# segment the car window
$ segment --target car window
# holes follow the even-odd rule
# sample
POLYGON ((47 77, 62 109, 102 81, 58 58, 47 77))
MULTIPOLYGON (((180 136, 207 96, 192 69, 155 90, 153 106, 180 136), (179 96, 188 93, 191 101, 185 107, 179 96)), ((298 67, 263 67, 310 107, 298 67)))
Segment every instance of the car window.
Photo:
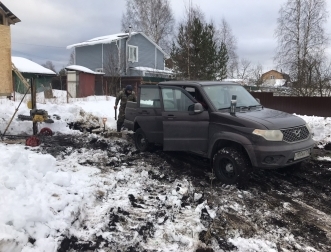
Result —
POLYGON ((189 111, 190 106, 194 104, 194 102, 181 90, 169 88, 164 88, 163 90, 162 88, 162 93, 164 109, 166 111, 189 111))
POLYGON ((260 105, 252 95, 243 87, 239 85, 228 85, 223 84, 219 85, 215 85, 202 87, 210 100, 217 109, 220 109, 229 108, 231 104, 231 99, 233 95, 236 95, 237 104, 235 105, 238 107, 244 106, 247 107, 252 106, 256 106, 260 105))
POLYGON ((161 106, 159 90, 158 88, 141 88, 140 101, 140 107, 145 108, 149 108, 147 107, 154 108, 161 108, 161 106))

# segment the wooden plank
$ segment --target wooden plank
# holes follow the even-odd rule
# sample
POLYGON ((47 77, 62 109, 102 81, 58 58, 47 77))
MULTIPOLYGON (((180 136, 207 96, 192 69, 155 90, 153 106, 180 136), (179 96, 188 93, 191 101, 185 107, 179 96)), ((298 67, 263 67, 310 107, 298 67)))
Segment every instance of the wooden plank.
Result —
POLYGON ((31 88, 30 87, 30 86, 29 84, 20 72, 16 67, 13 62, 12 64, 12 68, 13 70, 20 79, 27 89, 31 88))

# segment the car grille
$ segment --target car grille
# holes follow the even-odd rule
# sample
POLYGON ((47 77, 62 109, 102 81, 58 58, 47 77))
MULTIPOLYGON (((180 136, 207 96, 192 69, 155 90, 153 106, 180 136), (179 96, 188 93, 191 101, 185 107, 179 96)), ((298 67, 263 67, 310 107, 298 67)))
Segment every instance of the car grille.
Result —
POLYGON ((281 131, 283 134, 283 141, 291 143, 305 140, 309 137, 310 133, 307 127, 305 126, 300 126, 302 127, 298 127, 287 129, 282 129, 281 131))

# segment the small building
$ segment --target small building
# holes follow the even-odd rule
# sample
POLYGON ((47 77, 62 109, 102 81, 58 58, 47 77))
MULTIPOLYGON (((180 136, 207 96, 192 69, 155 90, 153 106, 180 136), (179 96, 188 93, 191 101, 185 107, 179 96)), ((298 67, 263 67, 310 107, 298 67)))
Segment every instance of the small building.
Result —
POLYGON ((271 71, 266 72, 261 75, 261 81, 263 86, 272 86, 274 87, 287 85, 290 81, 290 78, 288 74, 274 70, 269 70, 271 71))
POLYGON ((96 90, 100 88, 99 85, 102 86, 102 82, 96 81, 96 80, 101 78, 97 78, 104 75, 105 74, 102 72, 96 72, 83 66, 75 65, 71 65, 64 68, 67 70, 67 89, 69 97, 74 98, 80 98, 95 95, 97 94, 96 90))
POLYGON ((11 38, 10 25, 14 25, 16 23, 22 21, 14 15, 0 0, 0 96, 10 96, 13 91, 12 78, 11 50, 11 38))
MULTIPOLYGON (((40 65, 32 61, 22 57, 18 57, 12 56, 12 62, 15 66, 21 73, 23 77, 27 80, 30 85, 33 83, 36 89, 36 92, 40 92, 44 91, 46 87, 49 88, 51 82, 53 77, 57 75, 55 72, 40 65)), ((12 86, 16 92, 21 93, 25 93, 27 89, 15 72, 13 72, 12 75, 13 81, 12 86)))

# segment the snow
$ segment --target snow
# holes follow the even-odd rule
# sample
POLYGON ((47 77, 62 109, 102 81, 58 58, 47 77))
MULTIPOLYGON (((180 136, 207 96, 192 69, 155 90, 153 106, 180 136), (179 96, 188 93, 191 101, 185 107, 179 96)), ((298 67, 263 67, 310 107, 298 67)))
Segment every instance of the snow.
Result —
POLYGON ((95 72, 88 68, 83 66, 75 65, 72 65, 65 67, 65 69, 70 70, 79 71, 92 74, 97 74, 102 75, 105 73, 99 72, 95 72))
POLYGON ((267 87, 282 87, 286 82, 286 80, 284 79, 268 79, 264 81, 262 85, 262 86, 267 87))
POLYGON ((329 117, 305 116, 307 115, 297 115, 307 122, 313 133, 313 138, 317 143, 317 147, 322 147, 327 143, 331 142, 331 118, 329 117))
POLYGON ((157 69, 146 67, 134 67, 132 68, 133 70, 144 71, 149 72, 160 73, 173 74, 173 71, 169 70, 163 70, 157 69))
MULTIPOLYGON (((105 218, 109 218, 108 213, 122 209, 130 209, 130 203, 125 195, 131 194, 136 198, 147 199, 149 196, 144 189, 159 183, 159 181, 148 179, 148 171, 154 169, 143 163, 131 167, 127 164, 123 163, 121 168, 103 172, 101 167, 85 166, 80 165, 78 161, 87 160, 107 159, 107 153, 89 150, 85 150, 81 153, 75 151, 61 158, 55 158, 48 154, 41 153, 39 147, 33 148, 18 144, 6 145, 0 141, 0 151, 2 158, 0 169, 0 251, 21 251, 26 252, 57 251, 62 234, 74 234, 87 240, 94 235, 110 236, 106 233, 97 233, 106 223, 105 218), (103 195, 108 195, 108 201, 102 205, 103 195), (83 223, 87 226, 87 230, 78 227, 83 223), (32 237, 36 240, 33 244, 28 240, 32 237), (124 181, 129 181, 130 187, 124 181)), ((155 221, 165 225, 155 227, 154 239, 148 239, 146 243, 146 249, 153 249, 159 251, 195 251, 200 244, 198 235, 204 228, 200 220, 201 209, 206 209, 211 218, 216 217, 216 212, 228 207, 232 208, 236 211, 246 211, 236 203, 223 204, 219 209, 211 209, 204 201, 195 208, 180 208, 182 196, 192 192, 192 188, 188 181, 183 180, 174 182, 157 193, 159 200, 165 204, 171 206, 172 211, 177 211, 178 215, 175 222, 170 222, 161 216, 155 221), (178 183, 182 184, 178 190, 178 183)), ((55 123, 46 125, 56 133, 78 135, 82 133, 70 129, 66 123, 80 121, 94 121, 102 126, 102 119, 107 118, 106 127, 115 130, 114 107, 115 97, 95 96, 78 99, 70 99, 68 104, 65 92, 54 90, 55 99, 45 99, 42 93, 37 94, 38 108, 47 110, 50 116, 59 115, 61 119, 54 119, 55 123)), ((299 115, 312 129, 314 139, 321 148, 331 141, 331 118, 299 115)), ((237 247, 238 251, 277 251, 276 243, 260 237, 245 238, 237 234, 228 241, 237 247)), ((10 101, 6 99, 0 99, 0 131, 3 132, 19 104, 20 96, 16 94, 17 101, 10 101)), ((32 134, 32 126, 31 122, 18 121, 14 119, 6 134, 32 134)), ((131 236, 133 246, 138 239, 130 229, 134 227, 118 226, 122 231, 124 236, 131 236)), ((133 213, 147 219, 151 218, 149 209, 138 209, 133 213)), ((28 114, 29 110, 24 101, 18 110, 18 114, 28 114)), ((117 153, 117 157, 111 157, 115 161, 123 154, 113 146, 113 151, 117 153)), ((193 193, 195 202, 203 196, 199 193, 193 193)), ((330 157, 319 157, 320 160, 331 161, 330 157)), ((123 236, 113 236, 112 239, 122 240, 123 236)), ((243 191, 239 198, 245 196, 248 192, 243 191)))
POLYGON ((30 73, 41 74, 56 75, 56 73, 55 72, 40 65, 32 61, 25 58, 12 56, 12 62, 19 71, 23 73, 30 73))
POLYGON ((278 87, 283 86, 286 82, 286 80, 284 79, 276 79, 275 82, 274 87, 278 87))
MULTIPOLYGON (((115 41, 120 40, 124 38, 127 38, 129 34, 127 33, 116 33, 118 34, 114 34, 103 36, 97 37, 83 42, 70 45, 67 46, 67 49, 71 49, 75 47, 86 46, 90 45, 105 44, 111 43, 115 41)), ((131 35, 134 35, 138 33, 139 32, 132 32, 131 35)))

